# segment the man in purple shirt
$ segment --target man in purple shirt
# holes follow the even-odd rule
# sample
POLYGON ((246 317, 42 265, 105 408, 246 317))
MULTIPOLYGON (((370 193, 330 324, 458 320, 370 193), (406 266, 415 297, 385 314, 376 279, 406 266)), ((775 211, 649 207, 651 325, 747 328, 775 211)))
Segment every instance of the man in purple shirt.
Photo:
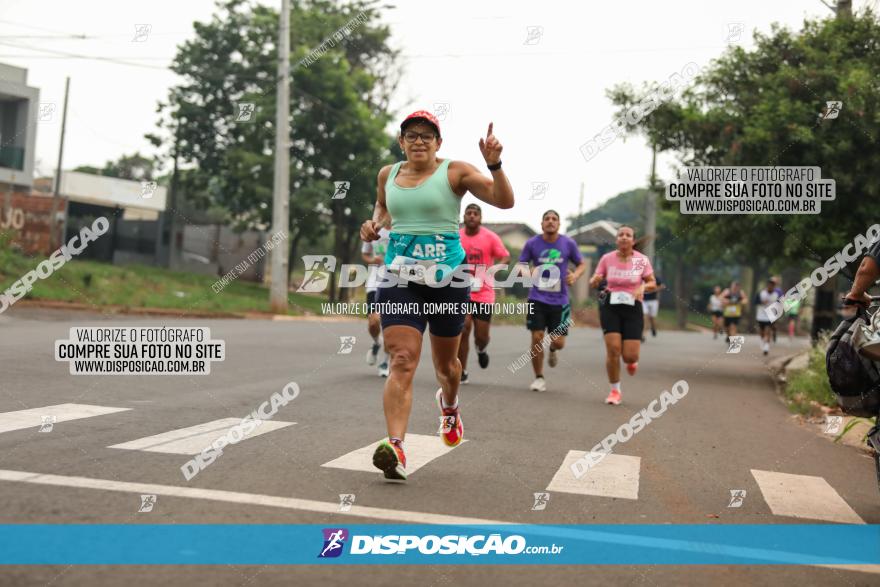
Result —
POLYGON ((542 215, 542 233, 528 240, 519 258, 521 264, 533 263, 540 270, 538 282, 532 285, 529 295, 530 307, 526 325, 531 332, 531 354, 535 379, 529 390, 539 392, 547 391, 543 374, 544 351, 543 344, 544 333, 548 331, 551 342, 548 360, 549 367, 555 367, 558 362, 558 351, 563 348, 571 321, 571 312, 567 288, 575 282, 586 270, 586 262, 582 257, 574 240, 559 233, 560 220, 557 211, 549 210, 542 215), (577 267, 569 274, 569 262, 577 267))

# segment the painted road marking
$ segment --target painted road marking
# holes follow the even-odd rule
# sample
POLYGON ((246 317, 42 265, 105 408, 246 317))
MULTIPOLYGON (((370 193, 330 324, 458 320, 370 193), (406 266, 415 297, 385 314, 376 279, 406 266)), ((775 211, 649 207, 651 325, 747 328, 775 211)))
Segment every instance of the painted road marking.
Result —
POLYGON ((774 515, 787 516, 841 523, 864 524, 862 519, 822 477, 800 475, 758 470, 750 470, 756 480, 766 502, 774 515))
POLYGON ((7 470, 0 470, 0 481, 7 481, 66 487, 94 489, 139 494, 153 494, 161 496, 202 499, 259 506, 276 507, 317 513, 377 519, 408 523, 464 525, 462 524, 487 524, 494 525, 512 523, 496 520, 453 516, 418 512, 404 511, 353 505, 350 511, 339 512, 339 501, 331 502, 220 490, 204 489, 167 485, 128 482, 73 476, 66 476, 7 470))
POLYGON ((548 491, 621 498, 638 500, 640 465, 640 457, 621 455, 612 453, 607 455, 596 465, 587 471, 585 475, 578 480, 571 471, 570 466, 585 455, 585 451, 569 450, 562 464, 553 477, 546 489, 548 491))
MULTIPOLYGON (((226 418, 142 438, 108 447, 112 448, 184 455, 195 455, 211 445, 213 441, 224 435, 232 428, 241 423, 241 418, 226 418)), ((268 421, 263 421, 241 439, 251 438, 277 430, 295 424, 294 422, 268 421)))
MULTIPOLYGON (((203 499, 231 503, 280 508, 326 514, 421 524, 468 525, 504 525, 518 523, 487 519, 454 516, 353 505, 349 511, 339 512, 339 502, 328 502, 276 496, 155 484, 126 482, 113 480, 71 476, 66 476, 0 469, 0 481, 18 482, 41 485, 114 491, 141 495, 146 494, 193 499, 203 499)), ((633 537, 606 532, 584 532, 584 539, 600 540, 605 543, 628 545, 633 543, 633 537)), ((653 541, 655 546, 672 550, 698 549, 702 552, 713 546, 718 549, 718 545, 706 545, 697 543, 658 539, 653 541)), ((815 565, 872 573, 880 573, 880 565, 815 565)), ((768 561, 775 561, 773 550, 753 552, 750 548, 749 556, 767 556, 768 561)), ((553 536, 556 529, 549 527, 545 535, 553 536)), ((566 531, 565 538, 578 538, 566 531)), ((644 544, 644 538, 639 538, 639 543, 644 544)))
POLYGON ((48 416, 54 424, 130 410, 132 408, 119 408, 82 404, 66 403, 16 411, 0 413, 0 433, 36 427, 40 427, 44 422, 43 417, 48 416))
MULTIPOLYGON (((455 449, 445 445, 439 436, 429 435, 407 434, 405 440, 405 450, 407 462, 406 470, 408 476, 435 459, 446 454, 455 449)), ((367 446, 357 449, 321 465, 323 467, 336 468, 374 473, 379 472, 372 464, 373 453, 381 440, 367 446)), ((462 444, 469 441, 463 439, 462 444)))

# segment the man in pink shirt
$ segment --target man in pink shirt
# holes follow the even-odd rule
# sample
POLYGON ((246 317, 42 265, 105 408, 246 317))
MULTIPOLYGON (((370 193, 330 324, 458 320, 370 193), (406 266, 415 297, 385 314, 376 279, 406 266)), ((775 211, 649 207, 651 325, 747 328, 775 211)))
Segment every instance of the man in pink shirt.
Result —
POLYGON ((461 244, 466 253, 466 263, 475 267, 474 277, 482 281, 481 286, 473 285, 470 293, 471 311, 466 315, 464 328, 462 332, 458 356, 462 366, 461 384, 468 384, 467 362, 470 334, 473 329, 478 361, 481 368, 486 368, 489 363, 489 356, 486 349, 490 339, 489 335, 492 307, 495 301, 494 283, 491 276, 486 274, 486 269, 496 263, 507 264, 510 258, 508 251, 497 234, 481 226, 481 207, 476 204, 469 204, 464 210, 464 226, 460 230, 461 244))
POLYGON ((634 249, 634 228, 623 224, 618 229, 616 242, 617 249, 602 256, 590 281, 590 286, 596 290, 604 282, 608 283, 600 293, 599 313, 606 346, 606 368, 611 390, 606 402, 617 406, 621 400, 620 363, 622 357, 629 375, 636 375, 644 320, 642 304, 644 293, 656 290, 656 281, 649 258, 634 249))

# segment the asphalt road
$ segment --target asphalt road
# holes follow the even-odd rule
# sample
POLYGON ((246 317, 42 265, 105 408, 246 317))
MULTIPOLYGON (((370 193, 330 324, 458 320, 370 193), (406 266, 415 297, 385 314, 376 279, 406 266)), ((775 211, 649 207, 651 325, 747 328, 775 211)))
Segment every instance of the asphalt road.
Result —
MULTIPOLYGON (((408 446, 424 441, 432 458, 403 485, 386 484, 378 472, 354 470, 365 460, 352 454, 385 436, 381 399, 382 381, 364 360, 368 339, 364 322, 152 319, 14 308, 0 317, 0 509, 4 523, 229 523, 316 524, 433 522, 446 515, 463 522, 479 520, 548 524, 715 524, 880 523, 880 498, 871 459, 852 448, 836 445, 794 419, 776 395, 756 337, 748 337, 739 355, 707 334, 662 332, 644 346, 637 376, 623 375, 623 405, 615 407, 602 404, 607 391, 600 331, 574 328, 555 370, 546 368, 547 393, 530 393, 531 365, 512 373, 506 367, 528 349, 529 337, 524 327, 497 326, 492 329, 491 365, 483 371, 471 359, 471 383, 463 388, 461 397, 466 443, 445 454, 439 454, 440 439, 413 439, 437 435, 436 386, 426 347, 417 374, 408 446), (54 340, 67 338, 72 326, 210 326, 212 338, 225 340, 227 359, 214 363, 208 376, 74 376, 54 356, 54 340), (189 455, 110 447, 221 419, 245 417, 292 380, 302 393, 272 419, 291 424, 241 441, 188 482, 179 471, 189 455), (689 394, 609 456, 602 478, 564 491, 553 483, 569 452, 589 449, 680 379, 687 381, 689 394), (3 431, 4 413, 70 403, 127 410, 57 422, 48 433, 34 426, 3 431), (339 493, 356 495, 352 512, 338 513, 339 493), (139 512, 142 492, 158 495, 152 512, 139 512), (341 336, 357 337, 352 353, 339 354, 341 336), (534 493, 550 492, 546 508, 536 511, 534 493), (731 507, 731 489, 746 491, 740 507, 731 507), (15 472, 52 475, 40 478, 15 472)), ((575 584, 868 585, 878 581, 874 572, 812 567, 551 566, 547 567, 229 567, 7 567, 0 569, 0 583, 14 585, 221 584, 494 585, 575 584)), ((806 346, 781 337, 769 360, 806 346)))

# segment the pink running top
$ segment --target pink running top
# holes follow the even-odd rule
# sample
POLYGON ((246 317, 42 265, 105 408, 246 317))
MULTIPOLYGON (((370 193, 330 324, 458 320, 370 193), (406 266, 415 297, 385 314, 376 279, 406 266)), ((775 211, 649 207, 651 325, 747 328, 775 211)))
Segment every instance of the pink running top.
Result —
POLYGON ((607 289, 612 292, 626 292, 634 295, 644 278, 653 274, 653 269, 648 257, 637 251, 633 251, 632 255, 627 262, 623 262, 615 250, 602 256, 597 266, 595 273, 604 277, 608 281, 607 289))

